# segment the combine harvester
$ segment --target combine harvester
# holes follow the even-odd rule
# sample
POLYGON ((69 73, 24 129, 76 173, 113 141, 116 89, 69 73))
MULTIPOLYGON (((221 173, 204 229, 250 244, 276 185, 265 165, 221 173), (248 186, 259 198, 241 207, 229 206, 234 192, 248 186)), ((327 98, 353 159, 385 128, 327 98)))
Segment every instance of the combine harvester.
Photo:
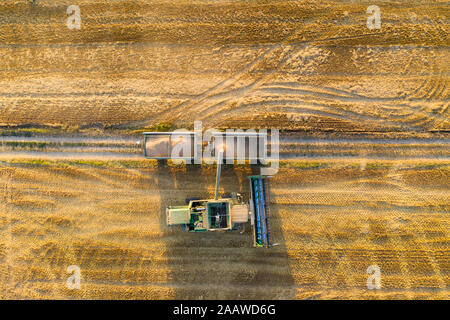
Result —
MULTIPOLYGON (((166 221, 168 226, 181 225, 183 230, 190 232, 223 231, 236 230, 239 225, 251 222, 252 228, 254 247, 270 247, 269 210, 268 211, 269 202, 268 196, 269 192, 268 176, 257 175, 249 177, 250 189, 250 193, 249 201, 245 201, 241 194, 233 192, 231 197, 219 197, 219 187, 222 164, 224 160, 224 150, 220 149, 217 154, 217 166, 215 190, 215 195, 214 199, 186 199, 186 205, 182 206, 166 206, 166 221)), ((165 133, 145 133, 144 146, 144 153, 146 158, 160 160, 169 159, 171 145, 172 133, 167 132, 165 133), (162 148, 168 152, 161 155, 161 138, 164 136, 168 137, 167 145, 162 148), (159 140, 158 144, 148 144, 153 139, 148 136, 156 136, 159 140), (154 147, 157 146, 160 150, 156 150, 157 156, 153 156, 155 153, 154 147)), ((189 140, 196 145, 195 135, 189 140)), ((262 149, 264 146, 259 145, 262 149)))

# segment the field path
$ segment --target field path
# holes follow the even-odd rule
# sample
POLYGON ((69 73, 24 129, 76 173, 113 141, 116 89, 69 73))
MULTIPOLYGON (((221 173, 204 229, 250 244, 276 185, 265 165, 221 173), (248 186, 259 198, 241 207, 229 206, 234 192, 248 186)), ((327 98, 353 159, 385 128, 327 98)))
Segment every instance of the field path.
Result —
MULTIPOLYGON (((437 159, 446 160, 450 159, 450 140, 444 139, 372 139, 362 138, 358 139, 344 138, 321 139, 312 137, 301 137, 291 134, 286 135, 281 134, 279 147, 281 160, 304 159, 333 159, 356 158, 379 159, 437 159)), ((141 146, 142 142, 139 137, 121 137, 117 136, 106 138, 82 137, 59 137, 55 136, 47 137, 20 137, 9 136, 0 138, 0 146, 3 150, 0 154, 0 160, 5 160, 18 158, 35 159, 65 159, 118 160, 144 160, 141 146), (36 143, 35 147, 29 146, 36 143), (107 151, 102 150, 107 147, 107 151)))

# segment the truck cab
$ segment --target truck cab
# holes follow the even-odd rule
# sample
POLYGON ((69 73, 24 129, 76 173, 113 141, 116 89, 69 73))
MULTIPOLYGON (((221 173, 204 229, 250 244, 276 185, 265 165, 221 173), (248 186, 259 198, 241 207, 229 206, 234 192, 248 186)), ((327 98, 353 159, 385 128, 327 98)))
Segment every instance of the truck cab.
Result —
POLYGON ((191 200, 187 206, 168 206, 166 209, 166 213, 167 225, 182 225, 186 231, 195 232, 209 231, 230 230, 240 223, 245 223, 249 221, 249 212, 247 204, 241 203, 237 199, 227 198, 220 198, 222 199, 196 200, 191 200))

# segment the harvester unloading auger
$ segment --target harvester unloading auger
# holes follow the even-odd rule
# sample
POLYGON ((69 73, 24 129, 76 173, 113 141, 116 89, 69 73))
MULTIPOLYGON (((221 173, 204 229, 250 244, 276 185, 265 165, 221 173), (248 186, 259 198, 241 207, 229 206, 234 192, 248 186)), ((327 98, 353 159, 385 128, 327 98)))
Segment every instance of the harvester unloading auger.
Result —
MULTIPOLYGON (((221 170, 224 152, 222 148, 217 154, 217 169, 216 176, 215 195, 214 199, 186 199, 186 205, 166 206, 166 221, 168 226, 177 225, 181 225, 183 230, 189 232, 224 231, 235 230, 241 224, 247 224, 250 222, 252 226, 253 241, 255 247, 269 247, 271 244, 270 239, 269 216, 269 183, 268 176, 259 175, 249 176, 249 186, 250 184, 249 200, 245 201, 242 195, 235 192, 233 192, 231 197, 219 197, 219 189, 221 170)), ((171 133, 146 133, 144 144, 144 151, 146 158, 155 159, 168 159, 171 149, 171 133), (151 154, 153 146, 148 145, 149 136, 158 137, 158 147, 161 148, 161 136, 167 135, 169 140, 167 144, 168 148, 166 157, 160 154, 156 157, 151 154)))

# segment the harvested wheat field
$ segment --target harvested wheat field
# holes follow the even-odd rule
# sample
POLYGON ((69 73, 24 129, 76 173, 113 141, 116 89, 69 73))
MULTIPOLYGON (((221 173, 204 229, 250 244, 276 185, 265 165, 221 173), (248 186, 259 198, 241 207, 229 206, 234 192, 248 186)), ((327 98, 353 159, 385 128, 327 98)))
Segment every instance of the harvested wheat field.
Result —
MULTIPOLYGON (((446 1, 264 1, 209 1, 79 0, 81 29, 69 29, 66 22, 72 0, 2 0, 0 10, 0 299, 450 299, 450 212, 449 6, 446 1), (215 166, 177 166, 143 158, 140 140, 142 131, 170 131, 181 128, 193 129, 193 122, 201 120, 204 128, 280 129, 280 170, 270 181, 270 221, 274 246, 270 248, 252 248, 251 225, 227 232, 190 233, 166 224, 166 205, 183 205, 188 197, 212 198, 215 192, 215 166), (68 266, 80 266, 81 288, 74 290, 67 287, 68 266), (380 6, 381 28, 368 29, 368 5, 380 6), (374 290, 367 286, 369 266, 379 266, 382 287, 374 290)), ((248 197, 249 189, 248 176, 260 171, 251 165, 224 166, 220 186, 221 194, 237 191, 248 197)))
POLYGON ((270 127, 315 130, 328 129, 362 131, 386 130, 395 131, 445 130, 449 128, 448 89, 449 55, 449 6, 443 1, 373 1, 381 7, 382 28, 370 30, 366 25, 368 3, 364 1, 213 1, 129 1, 83 0, 77 1, 81 11, 81 30, 69 30, 66 25, 66 9, 72 2, 68 0, 36 0, 35 4, 17 0, 8 0, 0 2, 0 95, 1 99, 0 124, 9 125, 37 124, 81 126, 115 126, 139 128, 169 121, 180 127, 190 127, 195 119, 219 127, 270 127))
MULTIPOLYGON (((403 298, 426 299, 447 298, 450 281, 449 234, 449 162, 420 163, 378 162, 360 163, 351 161, 300 162, 286 162, 271 183, 271 220, 274 240, 280 245, 268 249, 253 248, 249 230, 214 233, 193 234, 165 226, 164 210, 167 203, 183 203, 185 198, 198 195, 211 198, 214 187, 214 169, 203 167, 191 168, 159 167, 152 162, 138 168, 109 163, 74 165, 62 161, 37 165, 24 160, 3 164, 0 168, 2 197, 0 250, 2 298, 120 298, 169 299, 173 298, 210 299, 232 299, 261 298, 265 299, 322 298, 403 298), (82 286, 80 290, 66 289, 67 267, 72 264, 79 265, 82 272, 82 286), (382 271, 382 289, 375 291, 368 290, 366 268, 375 263, 382 271)), ((224 171, 221 189, 249 191, 245 177, 250 169, 227 167, 224 171)))

